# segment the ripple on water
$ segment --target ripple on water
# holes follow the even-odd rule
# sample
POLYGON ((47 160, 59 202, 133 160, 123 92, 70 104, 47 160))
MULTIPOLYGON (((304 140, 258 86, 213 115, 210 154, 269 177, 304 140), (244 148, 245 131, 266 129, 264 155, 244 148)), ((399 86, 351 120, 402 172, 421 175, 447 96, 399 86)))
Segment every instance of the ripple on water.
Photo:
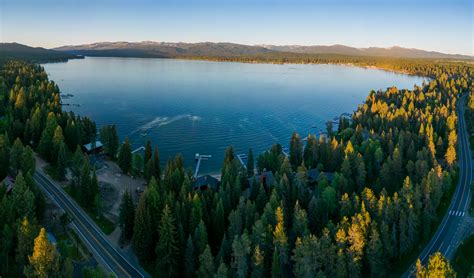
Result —
POLYGON ((325 128, 325 123, 344 112, 351 112, 364 101, 371 88, 385 88, 395 85, 400 88, 412 88, 414 83, 421 84, 423 79, 414 76, 396 75, 381 71, 328 65, 268 65, 183 61, 164 59, 131 59, 124 63, 124 58, 87 58, 81 60, 44 65, 52 80, 56 81, 63 93, 74 93, 74 102, 81 107, 65 107, 83 116, 92 116, 99 126, 112 123, 116 124, 122 141, 128 135, 134 147, 144 145, 148 139, 159 146, 162 163, 180 151, 183 155, 187 166, 194 167, 194 152, 212 154, 213 158, 202 164, 202 172, 219 172, 226 147, 232 144, 237 152, 246 152, 251 147, 256 154, 279 142, 284 146, 288 145, 292 132, 296 130, 303 136, 325 128))

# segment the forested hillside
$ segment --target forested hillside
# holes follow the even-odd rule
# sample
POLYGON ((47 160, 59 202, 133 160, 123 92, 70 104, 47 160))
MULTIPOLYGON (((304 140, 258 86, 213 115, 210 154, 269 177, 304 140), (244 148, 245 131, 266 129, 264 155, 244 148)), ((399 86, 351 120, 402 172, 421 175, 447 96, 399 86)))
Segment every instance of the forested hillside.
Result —
POLYGON ((102 42, 80 45, 72 45, 59 47, 54 49, 55 50, 73 54, 78 54, 88 56, 111 57, 147 57, 164 58, 187 57, 238 57, 242 55, 262 55, 276 56, 287 55, 288 53, 297 54, 334 55, 370 57, 413 58, 450 59, 463 59, 472 60, 474 57, 466 55, 445 54, 440 52, 428 51, 417 49, 398 47, 383 48, 379 47, 358 48, 342 45, 314 45, 310 46, 292 45, 284 45, 280 46, 270 45, 247 45, 224 42, 215 43, 211 42, 188 43, 178 42, 158 42, 154 41, 132 42, 120 41, 122 42, 102 42))
POLYGON ((284 276, 311 277, 317 274, 332 277, 386 276, 401 270, 396 268, 421 243, 429 239, 443 212, 440 207, 448 201, 457 180, 456 154, 457 128, 456 104, 461 94, 470 92, 473 73, 471 66, 451 63, 400 62, 376 65, 390 69, 428 76, 434 79, 409 91, 391 88, 386 91, 370 92, 366 100, 352 116, 351 121, 341 119, 338 130, 329 132, 331 138, 317 138, 310 134, 304 148, 301 136, 295 133, 290 143, 290 157, 284 156, 278 144, 257 159, 257 171, 271 170, 276 180, 273 185, 264 185, 256 179, 249 185, 245 181, 255 173, 241 169, 231 147, 227 150, 223 164, 221 185, 217 191, 192 191, 180 157, 168 162, 162 179, 152 178, 149 186, 141 198, 136 211, 134 226, 132 238, 134 249, 141 261, 155 269, 157 274, 173 276, 182 274, 190 276, 197 272, 199 277, 208 277, 215 272, 220 278, 230 274, 237 277, 284 276), (309 183, 308 170, 313 168, 322 173, 318 183, 309 183), (329 172, 333 177, 331 183, 323 172, 329 172), (183 268, 179 262, 185 262, 183 268))
POLYGON ((16 43, 0 43, 0 65, 3 64, 9 60, 15 59, 20 60, 39 63, 50 62, 63 62, 71 59, 84 58, 78 55, 61 52, 38 47, 36 48, 16 43))
MULTIPOLYGON (((136 205, 126 193, 123 198, 120 218, 124 239, 132 242, 134 252, 153 276, 220 277, 312 277, 316 275, 335 277, 387 276, 404 270, 396 267, 407 266, 404 258, 410 258, 421 243, 428 239, 434 231, 457 180, 456 152, 457 132, 456 105, 461 95, 472 92, 473 66, 462 63, 415 60, 387 60, 381 59, 327 56, 303 62, 353 63, 357 65, 372 66, 431 77, 430 81, 411 90, 400 90, 393 87, 385 91, 371 92, 350 119, 341 119, 337 129, 328 128, 328 138, 309 135, 304 145, 303 137, 295 133, 291 138, 289 158, 285 156, 279 144, 256 158, 257 172, 241 167, 231 147, 227 148, 222 167, 222 176, 219 188, 194 191, 191 186, 192 178, 179 155, 167 162, 162 172, 150 147, 145 153, 146 177, 150 182, 136 205), (274 184, 255 176, 265 169, 273 172, 274 184), (310 169, 319 176, 316 180, 310 178, 310 169)), ((9 62, 3 66, 0 76, 0 147, 1 179, 8 174, 16 178, 16 184, 11 193, 0 187, 0 260, 0 275, 8 277, 48 275, 53 276, 66 271, 67 265, 58 253, 46 243, 45 237, 38 224, 42 211, 43 197, 31 178, 35 168, 33 149, 48 161, 59 177, 69 167, 74 177, 72 184, 80 202, 94 210, 93 200, 97 197, 96 179, 93 170, 76 146, 93 141, 97 132, 94 121, 62 111, 59 89, 40 66, 19 62, 9 62), (39 252, 42 245, 49 252, 39 252)), ((127 141, 119 151, 119 163, 123 170, 129 166, 127 141)))
MULTIPOLYGON (((82 143, 89 142, 96 133, 95 124, 90 119, 77 117, 70 113, 62 112, 59 89, 55 83, 48 80, 47 75, 41 66, 12 60, 1 67, 0 79, 0 181, 7 176, 15 181, 12 189, 5 183, 0 186, 0 260, 0 276, 5 277, 66 277, 71 273, 72 262, 63 258, 49 240, 39 222, 43 219, 44 197, 32 178, 36 169, 34 150, 38 152, 53 165, 54 169, 63 173, 71 153, 82 143)), ((82 173, 87 177, 92 175, 92 171, 82 173)))

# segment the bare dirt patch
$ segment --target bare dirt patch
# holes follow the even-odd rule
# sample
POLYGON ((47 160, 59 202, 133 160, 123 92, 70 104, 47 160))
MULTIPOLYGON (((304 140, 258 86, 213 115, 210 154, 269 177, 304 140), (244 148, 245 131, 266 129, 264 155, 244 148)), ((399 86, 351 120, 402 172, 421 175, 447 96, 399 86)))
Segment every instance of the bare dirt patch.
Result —
POLYGON ((100 184, 101 192, 104 204, 104 213, 108 215, 115 223, 117 223, 121 198, 122 194, 128 189, 131 193, 135 203, 138 202, 139 196, 136 189, 143 189, 146 185, 145 179, 141 178, 134 178, 123 174, 117 164, 111 161, 103 161, 104 166, 96 172, 100 184))

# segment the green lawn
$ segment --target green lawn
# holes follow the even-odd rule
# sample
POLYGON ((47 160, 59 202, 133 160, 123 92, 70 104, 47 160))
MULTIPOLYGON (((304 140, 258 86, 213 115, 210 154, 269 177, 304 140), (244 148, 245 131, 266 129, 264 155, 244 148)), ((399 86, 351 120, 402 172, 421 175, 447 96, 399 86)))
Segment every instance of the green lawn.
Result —
POLYGON ((460 245, 456 251, 454 258, 452 262, 453 266, 459 277, 474 277, 474 235, 471 236, 464 240, 464 242, 460 245))
POLYGON ((115 224, 107 218, 102 215, 98 215, 95 213, 87 212, 88 214, 95 222, 101 229, 106 235, 110 235, 115 229, 115 224))

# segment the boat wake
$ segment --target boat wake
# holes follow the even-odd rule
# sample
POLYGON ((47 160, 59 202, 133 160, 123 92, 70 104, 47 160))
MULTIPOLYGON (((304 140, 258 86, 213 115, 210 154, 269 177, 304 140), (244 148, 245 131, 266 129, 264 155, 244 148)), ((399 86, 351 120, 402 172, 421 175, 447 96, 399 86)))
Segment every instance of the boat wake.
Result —
POLYGON ((179 115, 171 117, 161 117, 159 116, 148 122, 142 125, 133 131, 132 134, 139 132, 142 132, 147 131, 151 129, 158 128, 175 122, 184 119, 188 119, 191 121, 197 121, 201 120, 201 117, 193 115, 187 114, 181 114, 183 115, 179 115))

